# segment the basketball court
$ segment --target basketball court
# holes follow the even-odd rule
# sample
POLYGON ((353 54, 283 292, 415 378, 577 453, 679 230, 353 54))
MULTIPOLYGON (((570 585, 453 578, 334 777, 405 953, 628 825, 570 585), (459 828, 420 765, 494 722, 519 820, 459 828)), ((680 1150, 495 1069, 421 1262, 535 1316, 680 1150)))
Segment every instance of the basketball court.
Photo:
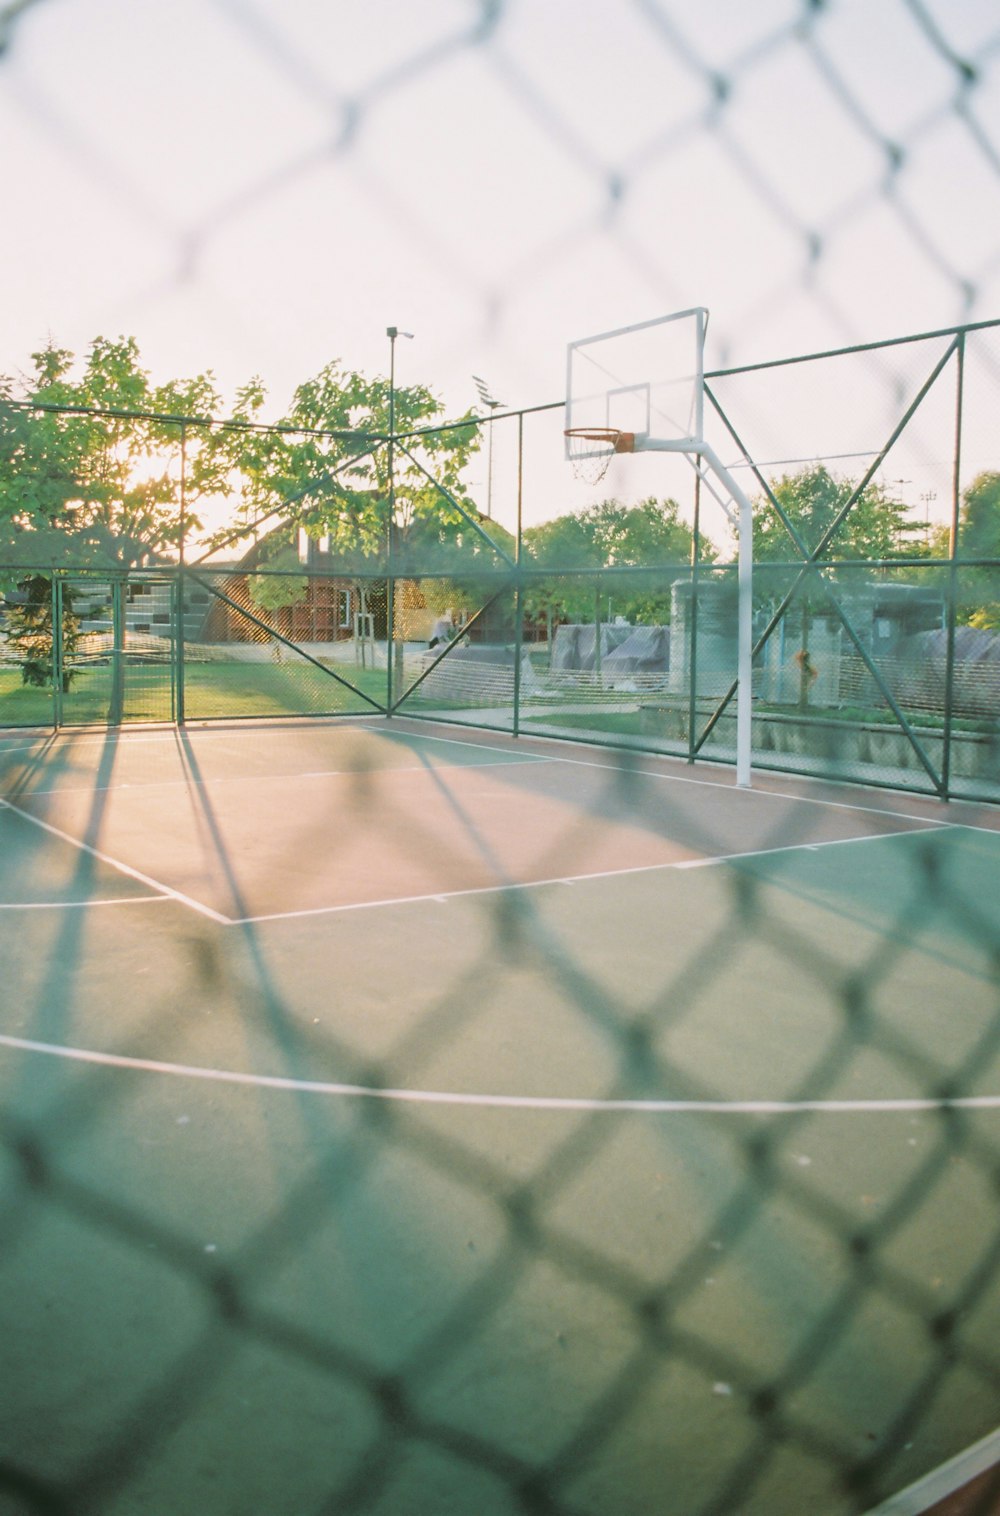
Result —
MULTIPOLYGON (((184 721, 184 628, 172 633, 170 726, 145 726, 61 727, 57 678, 52 731, 0 736, 0 1084, 3 1092, 2 1409, 19 1457, 0 1472, 3 1513, 269 1512, 277 1516, 907 1516, 991 1510, 1000 1451, 1000 1018, 1000 814, 997 809, 752 770, 753 556, 751 503, 705 432, 704 310, 694 309, 569 344, 564 435, 567 459, 598 476, 625 453, 669 454, 728 519, 739 551, 718 699, 736 706, 733 768, 400 716, 390 643, 406 636, 386 616, 386 717, 184 721)), ((808 547, 790 527, 792 570, 759 643, 766 641, 931 384, 933 375, 868 461, 828 531, 808 547)), ((844 615, 876 693, 910 733, 889 684, 844 615)), ((670 665, 695 691, 693 642, 670 665)), ((267 621, 228 600, 246 628, 270 635, 267 621)))
POLYGON ((34 1482, 6 1488, 6 1511, 285 1510, 344 1512, 838 1513, 929 1510, 949 1460, 988 1440, 944 1479, 953 1492, 990 1464, 1000 1408, 996 1203, 1000 1074, 997 992, 999 818, 990 810, 770 776, 741 788, 727 770, 395 719, 9 734, 0 745, 0 937, 7 990, 0 1036, 4 1121, 4 1412, 34 1482))

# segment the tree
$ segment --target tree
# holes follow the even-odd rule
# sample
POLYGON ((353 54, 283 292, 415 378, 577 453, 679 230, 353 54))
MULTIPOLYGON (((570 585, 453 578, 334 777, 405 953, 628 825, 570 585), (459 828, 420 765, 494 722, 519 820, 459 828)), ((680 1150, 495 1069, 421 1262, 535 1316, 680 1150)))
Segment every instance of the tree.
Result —
POLYGON ((396 436, 389 447, 390 386, 385 378, 368 379, 333 362, 296 389, 292 403, 275 431, 250 430, 265 402, 263 387, 256 380, 239 392, 237 418, 247 425, 238 456, 244 483, 241 513, 245 531, 269 521, 303 528, 311 538, 325 542, 324 565, 351 582, 361 614, 368 614, 371 594, 384 595, 387 573, 439 574, 438 581, 422 580, 425 601, 458 606, 474 594, 470 579, 506 566, 507 543, 492 523, 483 523, 462 482, 462 473, 480 440, 471 412, 448 427, 441 426, 441 404, 425 386, 396 387, 391 397, 396 436))
MULTIPOLYGON (((176 554, 184 527, 199 525, 196 516, 182 523, 173 465, 186 428, 167 418, 209 413, 220 404, 211 374, 155 388, 141 365, 135 340, 98 338, 90 346, 81 373, 74 378, 75 355, 51 343, 32 356, 33 370, 18 386, 10 379, 0 381, 0 531, 19 539, 21 552, 57 554, 78 564, 126 568, 160 553, 176 554)), ((226 493, 233 458, 228 433, 202 426, 187 448, 185 494, 190 505, 209 493, 226 493)))
MULTIPOLYGON (((452 564, 462 532, 473 538, 478 517, 461 484, 462 471, 478 445, 478 432, 468 415, 451 426, 409 436, 441 420, 440 402, 423 386, 397 387, 392 397, 397 441, 393 448, 391 520, 388 428, 390 403, 389 382, 346 372, 334 361, 296 389, 291 406, 273 432, 249 432, 241 441, 237 460, 245 482, 240 514, 247 530, 265 520, 283 520, 303 525, 312 536, 328 538, 332 557, 360 567, 384 567, 391 552, 396 567, 425 568, 452 564)), ((240 391, 236 419, 255 423, 267 397, 257 381, 240 391)))
POLYGON ((215 503, 233 496, 242 443, 241 433, 227 425, 203 420, 177 420, 172 418, 208 418, 219 415, 223 403, 211 371, 187 379, 173 380, 149 390, 149 404, 154 418, 149 423, 149 444, 156 458, 173 462, 173 476, 169 479, 176 516, 165 539, 177 548, 184 548, 184 539, 205 529, 200 513, 207 501, 215 503))
POLYGON ((1000 559, 1000 471, 984 471, 977 475, 964 492, 960 517, 960 550, 962 558, 975 559, 1000 559))
POLYGON ((824 560, 885 560, 913 554, 915 535, 923 531, 919 523, 907 519, 907 506, 891 497, 882 485, 869 484, 862 491, 835 528, 856 487, 851 481, 833 476, 823 464, 816 464, 794 475, 786 475, 771 484, 771 494, 758 497, 753 504, 754 557, 757 562, 798 562, 803 556, 785 522, 795 530, 806 553, 813 553, 829 532, 831 536, 821 552, 824 560))
POLYGON ((308 589, 308 577, 302 573, 302 567, 291 547, 285 546, 270 559, 267 565, 271 572, 251 574, 248 580, 248 593, 253 604, 265 612, 288 609, 305 599, 308 589))
POLYGON ((959 571, 959 589, 961 600, 958 616, 960 621, 981 629, 1000 629, 1000 527, 1000 471, 984 471, 977 476, 964 492, 959 517, 959 555, 962 565, 959 571), (988 560, 982 567, 970 566, 968 560, 988 560))
POLYGON ((72 527, 71 502, 79 489, 68 452, 63 446, 55 418, 28 410, 14 395, 14 386, 10 380, 0 380, 0 528, 3 532, 3 549, 8 549, 21 534, 47 527, 55 527, 65 531, 72 527))
POLYGON ((807 707, 816 673, 809 647, 811 626, 819 603, 828 602, 825 593, 816 593, 816 577, 827 578, 827 570, 810 571, 800 583, 800 566, 815 552, 822 562, 874 562, 906 557, 921 551, 911 540, 923 527, 908 519, 905 505, 888 494, 882 485, 868 484, 849 505, 856 488, 850 480, 837 478, 822 464, 815 464, 793 475, 786 475, 771 484, 769 494, 752 501, 756 599, 777 606, 795 585, 799 644, 794 656, 799 672, 798 706, 807 707), (774 564, 772 571, 755 566, 774 564))
MULTIPOLYGON (((52 580, 45 574, 31 574, 21 582, 18 591, 7 596, 6 639, 9 647, 20 662, 22 684, 48 688, 52 688, 54 675, 53 594, 52 580)), ((76 648, 79 636, 79 620, 73 612, 71 590, 64 584, 62 599, 62 648, 64 656, 71 656, 76 648)), ((77 671, 63 668, 60 681, 62 690, 67 692, 77 671)))
MULTIPOLYGON (((50 579, 35 572, 43 565, 101 569, 115 579, 153 557, 177 555, 187 529, 200 525, 195 515, 180 510, 178 457, 183 448, 184 495, 189 507, 209 493, 226 493, 232 464, 228 433, 202 426, 188 444, 186 425, 173 419, 216 409, 219 399, 210 374, 154 388, 141 364, 135 339, 95 339, 78 374, 73 354, 50 343, 32 357, 33 371, 19 383, 0 379, 0 560, 12 566, 4 587, 20 589, 8 619, 8 638, 27 652, 21 675, 28 683, 49 684, 53 673, 53 631, 49 606, 50 579)), ((124 617, 114 615, 112 720, 120 709, 124 617)), ((71 654, 78 631, 64 580, 63 652, 71 654)), ((63 672, 64 690, 75 673, 63 672)))
MULTIPOLYGON (((659 501, 650 497, 629 507, 612 498, 524 531, 525 552, 530 563, 553 570, 553 577, 531 582, 526 597, 529 614, 545 616, 550 628, 555 622, 601 620, 601 599, 608 594, 608 583, 589 573, 574 577, 574 572, 614 567, 644 569, 649 573, 624 576, 614 582, 614 602, 618 614, 637 622, 670 621, 670 587, 682 565, 685 572, 692 559, 694 539, 691 529, 680 518, 678 503, 672 500, 659 501)), ((702 542, 702 556, 710 561, 716 555, 710 544, 702 542)))

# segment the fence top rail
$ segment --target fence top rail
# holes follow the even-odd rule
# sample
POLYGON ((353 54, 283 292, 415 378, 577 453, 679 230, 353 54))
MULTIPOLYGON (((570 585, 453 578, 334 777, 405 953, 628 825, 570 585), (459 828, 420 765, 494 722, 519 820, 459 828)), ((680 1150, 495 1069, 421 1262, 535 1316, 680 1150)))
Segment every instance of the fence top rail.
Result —
POLYGON ((213 428, 243 432, 279 433, 297 436, 313 436, 364 443, 372 440, 387 441, 388 434, 368 432, 361 429, 322 429, 282 422, 254 422, 237 418, 226 418, 128 408, 89 406, 69 403, 22 400, 4 396, 0 401, 0 407, 42 413, 91 416, 110 419, 156 422, 181 427, 213 428))
POLYGON ((976 322, 962 324, 863 343, 760 361, 755 363, 731 366, 705 371, 704 378, 709 380, 812 362, 880 351, 885 349, 939 339, 954 338, 976 332, 1000 327, 1000 317, 976 322))
MULTIPOLYGON (((100 418, 153 422, 185 428, 213 428, 240 432, 307 436, 344 441, 371 447, 395 441, 415 440, 465 428, 474 429, 492 426, 502 421, 561 410, 565 403, 564 399, 523 407, 492 411, 487 415, 470 415, 405 432, 346 428, 320 428, 281 422, 266 422, 129 408, 86 406, 77 404, 19 399, 7 395, 0 397, 0 407, 45 413, 95 416, 100 418)), ((862 354, 935 339, 951 338, 1000 327, 999 317, 863 343, 706 370, 704 378, 710 380, 840 357, 862 354)))
MULTIPOLYGON (((194 565, 168 561, 145 564, 95 564, 42 561, 0 561, 0 577, 21 578, 34 574, 57 578, 127 579, 164 578, 198 573, 213 576, 295 578, 338 581, 496 580, 513 581, 542 580, 553 577, 625 579, 665 573, 690 576, 694 566, 689 559, 661 559, 642 564, 584 564, 546 563, 523 557, 519 564, 504 563, 396 565, 391 568, 384 564, 276 568, 249 566, 238 561, 200 561, 194 565)), ((812 573, 844 571, 848 578, 874 571, 962 569, 1000 571, 1000 557, 969 558, 960 554, 871 559, 850 558, 758 560, 754 570, 765 578, 807 569, 812 573)), ((699 559, 696 566, 699 578, 736 572, 736 559, 713 560, 699 559)))

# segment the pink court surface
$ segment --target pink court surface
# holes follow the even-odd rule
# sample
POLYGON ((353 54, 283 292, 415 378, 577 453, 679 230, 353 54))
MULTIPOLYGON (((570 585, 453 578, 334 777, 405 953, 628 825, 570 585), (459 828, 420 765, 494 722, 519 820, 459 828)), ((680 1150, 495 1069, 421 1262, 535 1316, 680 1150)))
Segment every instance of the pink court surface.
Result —
POLYGON ((1000 1414, 1000 812, 764 774, 745 790, 723 769, 399 720, 31 732, 0 736, 0 953, 6 990, 0 1021, 0 1320, 8 1366, 0 1386, 2 1512, 228 1512, 616 1516, 894 1516, 995 1511, 1000 1414))

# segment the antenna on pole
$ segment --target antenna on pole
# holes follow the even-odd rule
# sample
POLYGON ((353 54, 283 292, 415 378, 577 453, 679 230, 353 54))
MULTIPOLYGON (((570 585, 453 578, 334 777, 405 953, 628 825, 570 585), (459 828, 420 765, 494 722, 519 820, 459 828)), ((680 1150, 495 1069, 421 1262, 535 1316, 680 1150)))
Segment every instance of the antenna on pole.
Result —
MULTIPOLYGON (((493 413, 504 404, 493 396, 485 381, 480 376, 472 375, 473 379, 478 391, 481 404, 489 410, 492 418, 493 413)), ((493 427, 490 423, 488 434, 488 466, 487 517, 492 518, 492 465, 493 443, 493 427)))

